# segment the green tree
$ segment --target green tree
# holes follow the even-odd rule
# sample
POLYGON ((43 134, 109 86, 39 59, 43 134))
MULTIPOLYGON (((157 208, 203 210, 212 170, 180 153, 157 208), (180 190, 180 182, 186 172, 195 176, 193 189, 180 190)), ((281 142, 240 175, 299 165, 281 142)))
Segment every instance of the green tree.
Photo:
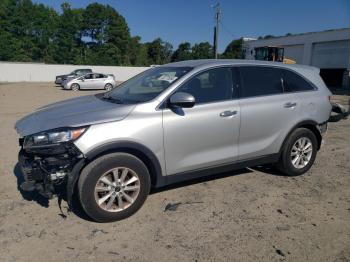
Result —
POLYGON ((178 48, 174 52, 171 59, 173 61, 180 61, 193 59, 192 58, 191 44, 187 42, 185 42, 180 44, 179 44, 178 48))
POLYGON ((66 2, 61 5, 62 13, 58 19, 57 28, 53 38, 54 42, 53 51, 54 56, 53 58, 55 62, 66 64, 78 64, 84 61, 84 58, 81 49, 82 45, 81 33, 82 21, 83 21, 81 9, 72 9, 69 3, 66 2))
POLYGON ((242 58, 242 46, 243 40, 242 38, 231 41, 230 43, 229 43, 221 57, 223 58, 230 59, 235 59, 242 58))
POLYGON ((48 54, 49 45, 52 38, 54 21, 57 17, 57 13, 52 9, 40 4, 34 4, 29 0, 4 0, 0 2, 0 60, 21 61, 45 61, 45 57, 49 59, 48 54))
POLYGON ((153 41, 148 43, 146 43, 147 48, 148 60, 149 64, 163 64, 168 63, 171 61, 172 49, 172 45, 169 43, 164 41, 160 38, 158 38, 153 41))
POLYGON ((12 60, 14 54, 13 54, 16 43, 15 39, 14 34, 10 32, 10 22, 12 12, 15 8, 16 4, 15 0, 2 0, 4 1, 0 1, 0 60, 7 61, 12 60))
POLYGON ((195 44, 192 48, 192 55, 193 59, 209 59, 213 58, 213 48, 210 44, 209 42, 202 42, 198 44, 195 44))
POLYGON ((131 43, 130 31, 124 17, 120 15, 113 7, 107 6, 107 9, 109 21, 107 29, 107 42, 116 46, 120 50, 121 58, 119 61, 115 61, 120 65, 126 65, 130 64, 129 55, 130 50, 129 49, 130 41, 131 43))
POLYGON ((129 60, 131 65, 140 66, 144 66, 148 65, 148 59, 147 46, 144 44, 140 43, 141 39, 139 36, 136 36, 131 38, 129 48, 129 60))
POLYGON ((124 18, 113 8, 109 6, 105 6, 97 3, 94 3, 87 6, 83 14, 83 36, 88 39, 86 40, 88 49, 86 53, 86 60, 91 64, 114 65, 116 64, 121 65, 127 65, 131 63, 129 54, 130 52, 131 39, 128 26, 124 18))

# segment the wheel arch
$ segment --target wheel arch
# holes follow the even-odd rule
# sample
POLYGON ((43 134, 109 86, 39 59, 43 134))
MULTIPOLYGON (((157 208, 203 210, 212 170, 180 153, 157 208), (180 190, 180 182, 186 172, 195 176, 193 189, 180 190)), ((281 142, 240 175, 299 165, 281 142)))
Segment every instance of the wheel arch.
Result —
POLYGON ((90 162, 99 157, 106 154, 120 152, 124 153, 128 153, 135 156, 141 160, 146 166, 150 174, 151 183, 153 187, 157 187, 157 185, 161 184, 164 178, 162 171, 161 166, 156 156, 150 149, 143 145, 135 142, 125 141, 120 141, 116 142, 112 142, 104 144, 93 149, 86 154, 86 164, 90 163, 90 162))
POLYGON ((71 84, 70 88, 72 91, 73 87, 72 89, 73 85, 77 85, 78 87, 78 89, 79 91, 81 87, 79 83, 75 83, 71 84))
POLYGON ((305 120, 301 122, 300 122, 291 128, 291 130, 289 131, 284 139, 279 152, 281 154, 282 151, 285 145, 285 143, 288 138, 292 133, 294 131, 298 128, 304 128, 308 129, 314 133, 316 137, 318 144, 318 150, 320 149, 322 141, 322 136, 318 128, 317 129, 318 124, 316 121, 312 120, 305 120))

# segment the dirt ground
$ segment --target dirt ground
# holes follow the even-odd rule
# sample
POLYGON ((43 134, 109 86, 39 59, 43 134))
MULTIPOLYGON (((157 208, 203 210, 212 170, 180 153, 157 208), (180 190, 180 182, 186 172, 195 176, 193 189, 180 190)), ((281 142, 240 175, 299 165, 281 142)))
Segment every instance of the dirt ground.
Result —
MULTIPOLYGON (((50 83, 19 83, 17 84, 0 84, 0 251, 0 261, 187 261, 330 261, 339 262, 350 261, 350 120, 330 124, 325 144, 319 153, 314 166, 307 174, 297 177, 284 177, 269 168, 246 169, 199 180, 154 192, 150 195, 142 209, 129 219, 113 223, 101 224, 89 221, 81 212, 69 213, 66 218, 60 212, 57 199, 47 201, 41 197, 24 195, 18 190, 17 183, 19 178, 16 166, 18 149, 18 137, 13 127, 18 119, 36 108, 52 102, 76 96, 92 94, 98 91, 82 91, 78 92, 64 91, 50 83), (164 211, 168 203, 179 205, 164 211)), ((338 96, 336 99, 347 105, 348 97, 338 96)), ((63 200, 62 205, 65 214, 67 204, 63 200)))

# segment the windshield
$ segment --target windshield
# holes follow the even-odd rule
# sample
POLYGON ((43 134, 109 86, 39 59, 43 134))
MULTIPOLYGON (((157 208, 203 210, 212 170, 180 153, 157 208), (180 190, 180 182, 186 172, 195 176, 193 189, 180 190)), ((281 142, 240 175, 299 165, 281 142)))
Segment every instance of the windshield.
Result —
POLYGON ((156 67, 143 72, 138 75, 123 83, 116 88, 109 92, 105 94, 104 98, 114 100, 120 103, 127 104, 131 104, 140 103, 152 100, 156 97, 166 89, 173 83, 190 71, 193 68, 187 67, 156 67))

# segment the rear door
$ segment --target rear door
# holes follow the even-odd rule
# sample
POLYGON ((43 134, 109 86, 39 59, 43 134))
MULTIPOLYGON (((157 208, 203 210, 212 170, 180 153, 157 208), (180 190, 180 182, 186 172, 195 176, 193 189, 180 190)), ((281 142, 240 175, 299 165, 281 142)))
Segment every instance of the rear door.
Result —
MULTIPOLYGON (((327 122, 330 112, 330 105, 328 96, 328 92, 323 93, 318 91, 315 85, 301 75, 295 72, 288 70, 284 70, 283 74, 284 76, 285 92, 294 93, 298 98, 299 103, 300 107, 300 112, 299 117, 304 120, 313 120, 319 123, 327 122)), ((319 76, 315 76, 318 77, 322 81, 319 76)), ((315 74, 314 72, 311 73, 315 74)))
POLYGON ((99 89, 103 89, 105 85, 105 81, 107 80, 107 76, 102 74, 95 74, 96 80, 96 86, 95 88, 99 89))
POLYGON ((283 70, 277 67, 259 66, 241 66, 239 69, 241 77, 241 83, 239 93, 240 98, 241 118, 239 145, 239 155, 240 160, 248 160, 254 158, 272 155, 278 152, 286 135, 290 130, 298 121, 298 114, 300 106, 296 95, 292 93, 284 93, 283 70))

